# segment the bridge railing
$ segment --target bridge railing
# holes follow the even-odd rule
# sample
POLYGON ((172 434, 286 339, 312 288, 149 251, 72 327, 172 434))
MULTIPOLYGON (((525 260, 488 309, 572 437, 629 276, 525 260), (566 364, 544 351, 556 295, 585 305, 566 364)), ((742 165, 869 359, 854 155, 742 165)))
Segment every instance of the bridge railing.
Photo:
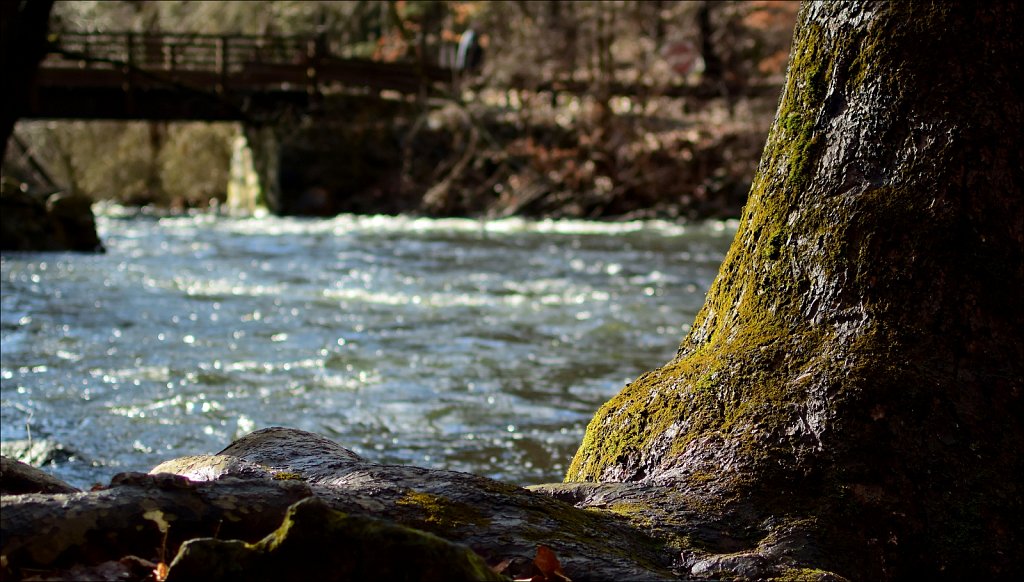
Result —
POLYGON ((52 37, 52 49, 43 66, 53 68, 114 68, 125 65, 147 70, 216 72, 226 75, 234 74, 253 64, 304 64, 324 55, 325 48, 312 37, 285 36, 219 35, 163 33, 105 32, 60 32, 52 37))

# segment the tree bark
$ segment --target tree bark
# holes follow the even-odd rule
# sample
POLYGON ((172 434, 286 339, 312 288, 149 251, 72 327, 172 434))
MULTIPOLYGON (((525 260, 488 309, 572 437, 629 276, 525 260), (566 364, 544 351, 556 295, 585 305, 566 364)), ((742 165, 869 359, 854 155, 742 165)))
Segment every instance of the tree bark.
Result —
POLYGON ((698 35, 700 46, 700 53, 704 61, 703 77, 707 83, 718 84, 723 83, 724 71, 723 63, 715 47, 714 36, 714 29, 711 19, 713 3, 708 0, 702 0, 697 8, 697 19, 698 35))
POLYGON ((27 105, 33 80, 40 61, 46 55, 48 23, 54 0, 18 0, 0 3, 0 69, 3 73, 2 93, 3 103, 0 115, 0 162, 4 158, 8 141, 14 129, 15 124, 27 105))
POLYGON ((694 326, 670 363, 635 380, 597 413, 569 470, 566 481, 615 481, 711 488, 717 505, 728 509, 736 498, 752 502, 758 516, 814 521, 813 537, 827 553, 821 566, 857 578, 1024 576, 1022 379, 1024 375, 1024 227, 1022 223, 1022 38, 1021 8, 1015 3, 828 3, 805 3, 799 16, 785 89, 735 240, 694 326))

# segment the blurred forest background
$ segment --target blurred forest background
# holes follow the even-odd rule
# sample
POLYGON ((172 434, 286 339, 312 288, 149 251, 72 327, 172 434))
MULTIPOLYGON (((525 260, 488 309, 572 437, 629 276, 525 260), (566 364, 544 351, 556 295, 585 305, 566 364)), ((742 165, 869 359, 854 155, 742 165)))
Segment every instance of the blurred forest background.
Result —
MULTIPOLYGON (((423 104, 415 114, 372 132, 352 130, 343 118, 330 124, 356 154, 342 166, 350 167, 348 202, 333 204, 331 212, 411 212, 432 215, 523 215, 596 218, 681 217, 695 218, 736 216, 742 206, 774 114, 788 56, 798 2, 735 1, 693 2, 642 0, 551 2, 505 1, 290 1, 194 2, 156 1, 56 2, 50 31, 109 31, 271 34, 323 34, 334 54, 390 61, 414 60, 445 64, 468 29, 478 34, 483 55, 480 67, 465 73, 452 97, 423 104), (699 97, 678 88, 701 86, 699 97)), ((21 121, 15 136, 62 189, 130 205, 148 205, 177 210, 224 202, 237 123, 195 123, 21 121)), ((23 148, 9 148, 6 174, 27 174, 23 148)))

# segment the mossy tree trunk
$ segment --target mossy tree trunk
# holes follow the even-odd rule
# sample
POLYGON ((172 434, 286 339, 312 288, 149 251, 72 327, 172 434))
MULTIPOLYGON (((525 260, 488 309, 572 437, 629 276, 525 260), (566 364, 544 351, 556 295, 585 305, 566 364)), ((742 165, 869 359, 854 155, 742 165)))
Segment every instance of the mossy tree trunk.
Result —
POLYGON ((1022 574, 1023 475, 1024 279, 1022 76, 1024 28, 1018 3, 827 2, 804 4, 799 15, 786 85, 735 241, 696 321, 672 362, 635 380, 597 413, 569 470, 566 481, 622 481, 699 488, 727 508, 734 498, 753 504, 754 515, 809 519, 830 567, 841 573, 869 578, 924 576, 1009 576, 1022 574))

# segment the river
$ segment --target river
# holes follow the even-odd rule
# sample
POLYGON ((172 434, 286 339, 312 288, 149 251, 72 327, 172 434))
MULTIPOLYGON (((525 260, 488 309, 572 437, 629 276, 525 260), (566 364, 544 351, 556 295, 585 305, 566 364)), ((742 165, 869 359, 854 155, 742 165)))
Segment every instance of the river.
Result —
POLYGON ((175 456, 217 452, 235 438, 264 426, 289 426, 320 433, 374 461, 467 471, 520 484, 560 481, 594 411, 634 377, 669 360, 696 313, 735 232, 735 222, 674 223, 439 219, 341 216, 327 220, 272 217, 228 217, 205 213, 163 218, 108 206, 99 212, 98 225, 107 254, 4 253, 2 257, 2 332, 0 436, 3 440, 50 438, 78 451, 78 458, 45 469, 80 487, 106 481, 118 471, 144 471, 175 456))

